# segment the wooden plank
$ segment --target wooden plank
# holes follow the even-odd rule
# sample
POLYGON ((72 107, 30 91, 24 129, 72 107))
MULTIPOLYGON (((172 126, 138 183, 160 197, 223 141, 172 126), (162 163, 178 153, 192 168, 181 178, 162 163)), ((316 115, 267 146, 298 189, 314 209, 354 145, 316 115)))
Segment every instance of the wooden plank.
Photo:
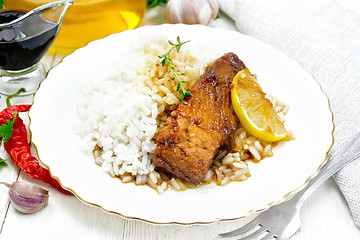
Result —
MULTIPOLYGON (((43 209, 36 214, 26 215, 16 212, 12 206, 9 209, 3 230, 0 234, 3 239, 18 239, 22 237, 27 237, 27 239, 35 239, 39 231, 44 238, 58 236, 70 236, 74 239, 80 239, 84 238, 91 239, 213 239, 217 233, 234 229, 243 224, 238 221, 223 223, 219 223, 203 226, 190 226, 186 227, 177 225, 165 226, 153 225, 138 221, 126 220, 114 215, 107 214, 98 209, 82 203, 74 197, 64 195, 51 188, 49 204, 43 209)), ((305 204, 302 216, 304 224, 302 230, 291 239, 321 239, 326 236, 326 239, 360 239, 360 233, 354 224, 344 201, 337 189, 327 183, 305 204)), ((37 183, 49 188, 46 184, 29 178, 22 173, 20 179, 37 183)), ((8 202, 3 199, 7 194, 0 194, 0 203, 8 202)), ((7 209, 7 204, 4 210, 2 208, 2 220, 7 209)), ((235 201, 231 204, 242 204, 238 201, 235 201)), ((4 177, 2 169, 0 170, 1 176, 4 177)), ((17 178, 15 173, 11 178, 17 178)))
MULTIPOLYGON (((1 143, 0 150, 0 157, 4 159, 8 159, 7 163, 0 164, 0 181, 9 183, 10 184, 17 180, 20 173, 19 167, 14 164, 10 158, 10 157, 5 151, 1 143)), ((6 187, 0 184, 0 233, 1 235, 2 228, 8 213, 9 208, 9 204, 8 191, 6 187)), ((14 98, 10 101, 12 105, 25 104, 31 104, 33 100, 33 95, 28 95, 30 96, 25 96, 14 98)), ((46 54, 43 58, 40 63, 45 65, 46 69, 50 68, 52 64, 54 59, 54 55, 50 54, 46 54)), ((0 94, 0 111, 6 107, 6 96, 0 94)), ((29 121, 27 113, 21 113, 20 116, 24 121, 27 126, 29 121)))
MULTIPOLYGON (((64 195, 50 188, 50 198, 48 206, 37 213, 29 215, 20 214, 10 207, 1 237, 8 240, 25 238, 32 239, 50 239, 62 239, 67 237, 71 239, 105 239, 109 240, 116 239, 167 239, 171 240, 194 239, 215 239, 218 233, 234 229, 251 219, 245 219, 238 221, 221 222, 205 225, 184 226, 178 225, 157 225, 135 220, 127 220, 115 215, 105 213, 99 209, 84 204, 74 197, 64 195)), ((331 179, 314 195, 307 202, 302 215, 304 222, 303 228, 290 239, 294 240, 317 239, 342 239, 347 240, 360 239, 360 231, 354 226, 338 191, 338 190, 331 179)), ((241 200, 234 200, 227 203, 215 203, 218 204, 241 204, 241 200)), ((20 178, 29 181, 33 181, 22 174, 20 178)))
MULTIPOLYGON (((6 182, 10 184, 16 181, 19 175, 20 171, 19 167, 14 164, 10 157, 5 151, 1 143, 0 150, 0 158, 7 159, 6 163, 0 164, 0 182, 6 182)), ((0 184, 0 235, 3 227, 3 222, 5 221, 8 211, 9 204, 8 191, 6 187, 0 184)), ((23 103, 26 104, 32 101, 32 97, 22 97, 18 99, 14 99, 13 104, 19 104, 23 103)), ((0 100, 1 101, 0 105, 2 110, 6 106, 5 101, 5 96, 2 96, 0 100)), ((24 122, 29 122, 26 113, 20 113, 20 117, 26 121, 24 122)))
MULTIPOLYGON (((51 189, 49 205, 37 213, 29 215, 20 214, 10 207, 7 219, 1 238, 9 240, 24 238, 31 239, 62 239, 67 237, 70 239, 137 239, 167 239, 171 240, 194 239, 217 239, 216 235, 220 232, 232 230, 243 224, 246 220, 215 223, 206 225, 183 226, 177 225, 156 225, 134 220, 126 220, 118 216, 108 214, 96 208, 83 204, 74 197, 63 195, 51 189)), ((343 203, 337 206, 335 212, 329 209, 334 209, 335 205, 342 201, 336 188, 335 189, 331 182, 324 185, 317 195, 311 198, 304 210, 307 214, 303 214, 304 225, 300 232, 296 234, 290 239, 294 240, 321 239, 336 239, 351 240, 360 238, 360 232, 351 222, 349 217, 343 209, 343 203), (332 192, 329 196, 323 193, 329 191, 329 187, 332 192), (333 202, 333 195, 337 199, 333 202), (350 224, 347 228, 345 224, 350 224), (325 210, 327 213, 323 215, 325 210)), ((233 201, 235 211, 237 201, 233 201)))
MULTIPOLYGON (((174 225, 168 226, 151 224, 135 220, 126 220, 119 216, 106 213, 99 209, 82 203, 75 197, 62 194, 51 188, 49 203, 45 208, 34 214, 28 215, 20 214, 11 206, 7 217, 1 237, 8 240, 25 238, 30 239, 35 239, 41 235, 40 239, 62 239, 68 237, 72 239, 171 239, 213 239, 219 231, 219 224, 225 230, 229 230, 235 227, 234 223, 217 223, 209 225, 195 226, 184 226, 174 225)), ((21 174, 20 178, 29 181, 34 181, 21 174)))
MULTIPOLYGON (((0 155, 3 159, 7 159, 9 160, 5 163, 0 164, 0 180, 1 182, 5 182, 10 184, 16 181, 20 171, 18 167, 13 164, 8 155, 4 152, 3 147, 2 148, 1 146, 0 155)), ((0 185, 0 234, 1 236, 1 231, 6 217, 9 205, 8 189, 5 185, 0 185)))
POLYGON ((360 229, 355 224, 351 215, 351 213, 343 196, 333 178, 331 178, 326 182, 315 192, 311 196, 304 204, 301 214, 303 225, 301 231, 294 236, 292 240, 313 239, 336 239, 349 240, 360 239, 360 229))

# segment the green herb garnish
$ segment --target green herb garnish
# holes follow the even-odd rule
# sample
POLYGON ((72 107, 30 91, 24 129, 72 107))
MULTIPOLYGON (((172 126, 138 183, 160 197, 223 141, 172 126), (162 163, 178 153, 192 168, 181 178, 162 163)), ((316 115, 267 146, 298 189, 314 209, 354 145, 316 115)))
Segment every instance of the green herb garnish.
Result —
POLYGON ((9 140, 12 134, 13 130, 13 125, 17 117, 17 112, 15 112, 12 122, 11 120, 7 120, 7 123, 4 124, 0 126, 0 145, 2 141, 5 143, 9 140))
POLYGON ((0 0, 0 9, 4 8, 3 4, 3 0, 0 0))
MULTIPOLYGON (((2 142, 6 143, 10 138, 12 134, 13 130, 13 125, 17 117, 17 112, 15 112, 12 122, 11 120, 7 120, 7 123, 4 124, 0 126, 0 145, 2 142)), ((0 164, 4 163, 4 162, 8 160, 4 159, 3 160, 0 156, 0 164)))
POLYGON ((181 94, 178 101, 182 101, 185 97, 186 96, 193 96, 183 87, 183 83, 186 83, 186 81, 181 80, 180 76, 184 75, 184 73, 178 73, 173 65, 172 58, 171 60, 170 54, 175 48, 177 52, 179 52, 182 45, 190 41, 181 42, 179 35, 176 39, 178 43, 174 43, 169 40, 168 42, 172 47, 168 52, 163 55, 159 56, 157 56, 161 59, 161 63, 163 67, 166 63, 169 67, 169 73, 173 73, 174 77, 170 78, 173 80, 177 79, 176 80, 178 81, 177 90, 181 92, 181 94))
POLYGON ((167 4, 166 3, 169 1, 167 0, 148 0, 147 3, 148 8, 152 8, 160 4, 161 3, 167 4))

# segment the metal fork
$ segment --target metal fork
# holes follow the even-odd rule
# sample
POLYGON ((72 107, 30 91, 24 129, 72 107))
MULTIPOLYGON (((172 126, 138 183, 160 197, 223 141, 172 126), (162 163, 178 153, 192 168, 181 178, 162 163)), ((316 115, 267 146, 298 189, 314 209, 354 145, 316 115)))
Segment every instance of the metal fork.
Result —
POLYGON ((304 188, 293 196, 290 200, 271 207, 262 213, 249 223, 244 226, 233 231, 219 234, 219 237, 231 237, 238 236, 237 239, 242 240, 258 239, 267 240, 273 239, 284 240, 288 239, 299 230, 302 224, 300 217, 300 210, 305 200, 324 182, 348 163, 360 156, 360 133, 357 133, 347 145, 329 162, 323 166, 318 175, 312 178, 304 188))

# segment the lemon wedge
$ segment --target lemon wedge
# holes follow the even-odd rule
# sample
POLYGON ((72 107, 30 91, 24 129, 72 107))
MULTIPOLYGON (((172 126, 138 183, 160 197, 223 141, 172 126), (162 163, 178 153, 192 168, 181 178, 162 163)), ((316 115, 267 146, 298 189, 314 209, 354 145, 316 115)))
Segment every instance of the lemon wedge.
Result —
POLYGON ((237 73, 233 80, 233 85, 231 92, 232 105, 242 125, 249 133, 258 138, 270 142, 274 142, 279 141, 287 137, 288 133, 275 110, 271 101, 265 97, 265 94, 257 81, 247 68, 237 73))

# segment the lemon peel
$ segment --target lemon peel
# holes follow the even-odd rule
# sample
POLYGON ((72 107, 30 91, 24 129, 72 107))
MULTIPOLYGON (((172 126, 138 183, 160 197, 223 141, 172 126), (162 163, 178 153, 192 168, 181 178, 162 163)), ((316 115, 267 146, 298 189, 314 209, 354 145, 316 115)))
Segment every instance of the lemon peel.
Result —
POLYGON ((274 142, 282 140, 288 136, 288 133, 283 124, 280 118, 275 110, 271 101, 264 96, 266 96, 256 79, 246 67, 245 69, 238 72, 234 78, 232 83, 231 96, 232 104, 235 112, 244 128, 252 135, 260 139, 270 142, 274 142))

